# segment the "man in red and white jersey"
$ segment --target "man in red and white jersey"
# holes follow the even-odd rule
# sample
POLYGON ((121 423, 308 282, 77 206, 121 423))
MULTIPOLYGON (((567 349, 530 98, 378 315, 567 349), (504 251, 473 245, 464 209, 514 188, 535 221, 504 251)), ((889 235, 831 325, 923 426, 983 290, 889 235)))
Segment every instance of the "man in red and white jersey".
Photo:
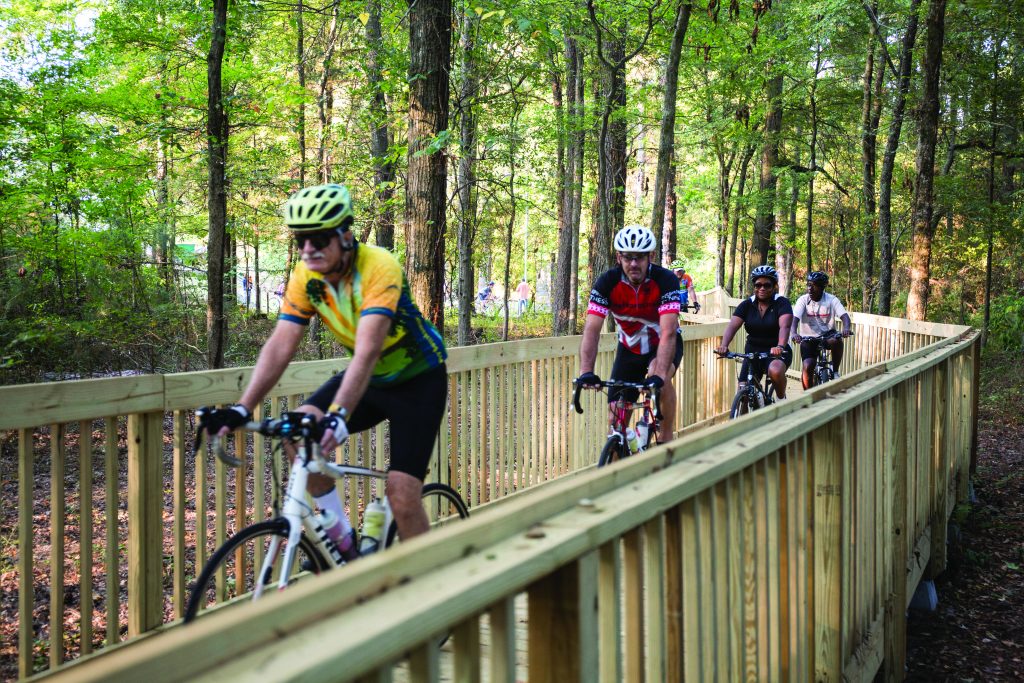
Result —
MULTIPOLYGON (((671 271, 651 261, 656 242, 653 232, 641 225, 628 225, 617 233, 614 242, 618 265, 599 276, 592 287, 580 350, 581 372, 577 382, 584 387, 600 387, 600 378, 593 372, 601 330, 606 317, 611 314, 616 324, 618 345, 611 373, 613 379, 632 382, 643 382, 662 389, 660 399, 663 416, 661 431, 666 441, 673 436, 676 399, 672 378, 681 361, 683 348, 678 323, 680 307, 679 280, 671 271)), ((616 402, 621 390, 610 388, 608 394, 609 403, 616 402)), ((631 402, 637 399, 637 390, 625 390, 625 398, 631 402)))

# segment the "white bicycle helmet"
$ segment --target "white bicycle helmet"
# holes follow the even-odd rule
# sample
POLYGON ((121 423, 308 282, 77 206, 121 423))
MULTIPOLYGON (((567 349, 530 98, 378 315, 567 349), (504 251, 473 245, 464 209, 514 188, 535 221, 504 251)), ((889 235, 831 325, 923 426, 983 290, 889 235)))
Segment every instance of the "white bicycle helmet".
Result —
POLYGON ((775 268, 769 265, 759 265, 752 270, 750 276, 751 281, 755 280, 759 277, 766 277, 771 279, 778 284, 778 274, 775 268))
POLYGON ((656 241, 652 232, 647 228, 643 226, 634 224, 626 226, 617 233, 614 239, 614 248, 620 252, 629 252, 644 253, 651 252, 655 249, 656 241))

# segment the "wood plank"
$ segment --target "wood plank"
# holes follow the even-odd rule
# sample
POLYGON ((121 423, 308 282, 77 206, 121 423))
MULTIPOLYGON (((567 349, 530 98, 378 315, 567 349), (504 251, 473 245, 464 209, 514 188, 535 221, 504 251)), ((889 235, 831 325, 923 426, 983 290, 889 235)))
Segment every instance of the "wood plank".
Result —
POLYGON ((667 651, 665 616, 665 590, 664 586, 665 574, 663 564, 666 544, 665 539, 665 528, 662 517, 658 516, 643 525, 644 551, 644 568, 646 596, 644 627, 647 650, 644 681, 665 681, 667 651))
POLYGON ((665 681, 682 681, 684 676, 683 657, 683 562, 682 511, 678 505, 667 510, 664 518, 665 538, 664 554, 665 562, 665 596, 664 600, 666 657, 665 666, 665 681))
POLYGON ((50 483, 50 552, 49 575, 50 598, 49 619, 49 664, 51 669, 57 668, 64 660, 64 596, 66 497, 64 486, 65 478, 65 436, 63 423, 50 424, 50 456, 51 460, 50 483))
POLYGON ((0 415, 0 430, 27 428, 58 422, 69 422, 92 419, 96 416, 162 409, 164 377, 157 375, 141 375, 130 377, 79 380, 0 387, 0 404, 7 407, 0 415))
POLYGON ((440 682, 439 649, 436 642, 432 639, 414 649, 409 658, 410 683, 436 683, 440 682))
POLYGON ((33 658, 34 626, 32 617, 34 604, 34 578, 33 574, 34 546, 33 512, 34 506, 33 485, 35 481, 34 466, 33 432, 28 429, 18 429, 18 635, 18 678, 27 678, 33 674, 33 658))
POLYGON ((105 552, 104 565, 106 580, 105 612, 106 620, 106 638, 108 647, 118 643, 120 639, 120 605, 118 548, 120 547, 118 518, 119 502, 118 421, 116 417, 108 417, 104 420, 105 466, 105 496, 104 500, 105 516, 105 552))
POLYGON ((594 681, 598 671, 596 634, 598 567, 598 555, 595 551, 586 554, 577 561, 566 565, 530 585, 527 592, 529 613, 528 636, 528 667, 531 679, 547 681, 594 681))
MULTIPOLYGON (((186 442, 186 412, 181 410, 173 412, 173 455, 172 468, 173 472, 172 495, 173 517, 173 573, 172 614, 176 620, 183 616, 185 598, 188 587, 185 578, 185 493, 186 485, 185 468, 186 450, 189 446, 186 442)), ((259 549, 261 544, 256 544, 259 549)))
POLYGON ((624 674, 626 679, 632 681, 642 681, 645 669, 644 646, 646 639, 643 616, 643 591, 644 583, 641 529, 633 529, 623 535, 623 562, 624 636, 624 674))
POLYGON ((616 683, 622 679, 621 632, 621 595, 620 591, 621 571, 620 539, 617 538, 599 547, 598 605, 599 609, 599 625, 598 642, 600 646, 599 679, 603 683, 616 683))
POLYGON ((842 642, 841 623, 841 610, 843 569, 841 565, 842 549, 843 500, 842 447, 831 424, 811 434, 812 451, 815 455, 814 482, 816 497, 814 511, 815 544, 814 548, 815 606, 815 646, 814 663, 816 680, 839 680, 842 662, 839 655, 842 642))
POLYGON ((128 622, 129 636, 133 637, 156 627, 163 621, 162 568, 162 428, 163 412, 132 414, 128 419, 128 602, 128 622))
POLYGON ((514 597, 505 597, 490 606, 489 610, 490 638, 490 683, 514 683, 518 680, 516 675, 515 620, 514 597))
POLYGON ((80 655, 87 655, 92 651, 93 625, 93 506, 92 425, 91 420, 87 421, 83 420, 78 424, 79 442, 79 479, 80 499, 79 504, 80 562, 80 655))
POLYGON ((481 680, 480 651, 480 621, 478 616, 474 616, 460 624, 453 630, 454 652, 454 680, 460 683, 477 683, 481 680))

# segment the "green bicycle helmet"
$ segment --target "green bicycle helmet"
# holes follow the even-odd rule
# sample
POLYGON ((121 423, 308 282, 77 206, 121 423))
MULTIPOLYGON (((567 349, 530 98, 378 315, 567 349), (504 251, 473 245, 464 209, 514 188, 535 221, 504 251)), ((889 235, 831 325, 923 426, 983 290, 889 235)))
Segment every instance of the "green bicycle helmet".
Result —
POLYGON ((336 228, 343 232, 348 231, 354 220, 350 193, 345 186, 337 184, 326 184, 301 189, 291 196, 284 206, 284 216, 285 222, 291 231, 299 233, 306 232, 317 232, 336 228))
POLYGON ((685 270, 685 266, 681 260, 674 260, 670 265, 670 269, 675 270, 685 270))

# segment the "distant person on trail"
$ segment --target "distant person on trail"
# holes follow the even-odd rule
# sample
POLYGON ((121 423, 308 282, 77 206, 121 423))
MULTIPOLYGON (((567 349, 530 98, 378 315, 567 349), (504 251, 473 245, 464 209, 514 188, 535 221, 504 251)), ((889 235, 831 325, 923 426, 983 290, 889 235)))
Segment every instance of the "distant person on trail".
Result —
MULTIPOLYGON (((659 396, 663 415, 661 432, 667 440, 673 436, 676 398, 672 379, 682 359, 683 347, 679 329, 680 294, 678 281, 671 271, 652 262, 652 254, 656 246, 655 236, 648 228, 638 225, 625 226, 615 235, 614 246, 618 265, 599 276, 592 287, 580 349, 580 375, 576 382, 585 388, 599 388, 601 380, 594 372, 601 329, 607 316, 611 313, 618 331, 618 344, 611 372, 612 379, 637 383, 642 382, 663 390, 659 396)), ((638 391, 613 387, 608 390, 608 403, 614 403, 622 393, 628 401, 635 402, 638 398, 638 391)))
MULTIPOLYGON (((446 351, 441 335, 421 314, 412 299, 407 280, 396 258, 384 248, 357 243, 351 229, 355 217, 348 189, 342 185, 328 184, 298 190, 284 206, 284 219, 294 237, 301 257, 291 276, 274 332, 261 350, 250 381, 236 405, 211 412, 208 432, 223 435, 252 419, 252 412, 278 381, 297 350, 309 321, 315 314, 353 356, 346 370, 331 378, 295 410, 317 416, 322 450, 330 451, 345 442, 349 434, 365 430, 387 419, 391 421, 391 455, 386 490, 402 538, 407 539, 429 530, 428 519, 421 503, 423 480, 445 410, 447 395, 446 351)), ((331 477, 311 474, 308 489, 321 509, 333 511, 342 522, 344 539, 338 546, 346 560, 358 557, 353 532, 331 477)))
POLYGON ((802 383, 805 390, 812 385, 812 375, 821 341, 817 340, 805 340, 803 337, 824 335, 834 331, 834 321, 839 318, 843 323, 843 329, 839 336, 828 339, 823 342, 831 352, 831 360, 835 377, 839 377, 839 367, 844 351, 843 338, 851 335, 851 320, 841 301, 835 296, 824 291, 830 280, 825 272, 815 271, 807 274, 807 292, 799 297, 794 307, 791 334, 792 341, 800 345, 802 361, 802 383))
POLYGON ((676 260, 671 264, 671 268, 679 280, 681 309, 685 309, 688 305, 689 301, 692 297, 694 310, 699 311, 700 307, 696 297, 692 277, 686 273, 684 265, 681 260, 676 260))
POLYGON ((525 313, 528 306, 529 300, 532 294, 532 290, 525 277, 524 276, 516 289, 519 299, 519 316, 525 313))

